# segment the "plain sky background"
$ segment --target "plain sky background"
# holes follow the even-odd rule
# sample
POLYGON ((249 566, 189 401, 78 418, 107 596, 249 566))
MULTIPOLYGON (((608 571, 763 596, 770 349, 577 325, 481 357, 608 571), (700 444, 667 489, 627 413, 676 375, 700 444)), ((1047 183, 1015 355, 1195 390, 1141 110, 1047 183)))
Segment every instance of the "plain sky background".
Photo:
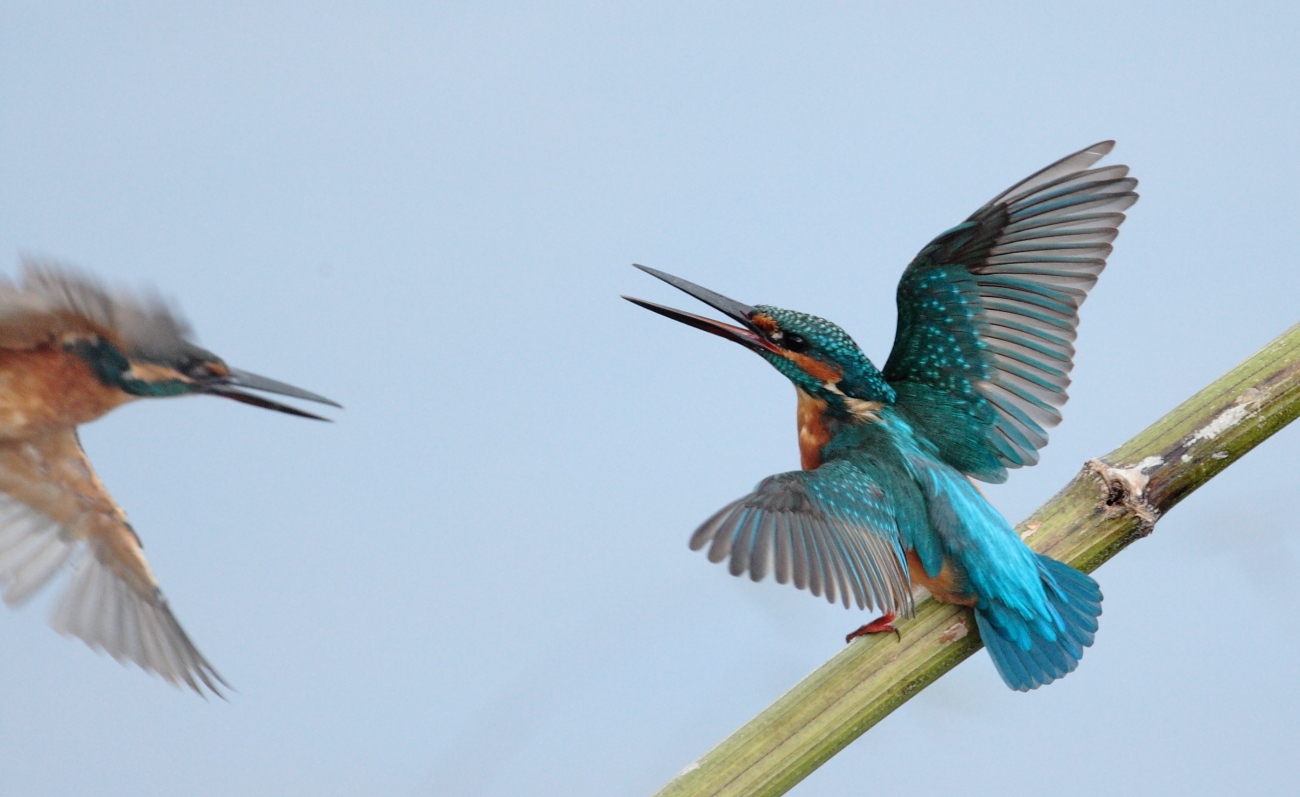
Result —
MULTIPOLYGON (((83 429, 83 440, 105 483, 129 512, 181 623, 238 693, 209 703, 57 635, 44 624, 50 596, 0 618, 0 795, 646 795, 842 647, 844 633, 870 618, 773 583, 735 579, 685 546, 695 525, 769 474, 798 466, 789 383, 752 354, 629 305, 620 292, 699 311, 701 306, 629 266, 644 262, 737 298, 817 313, 843 324, 879 364, 893 339, 895 281, 916 250, 1007 186, 1061 156, 1108 137, 1142 184, 1109 266, 1084 309, 1071 400, 1040 465, 987 492, 1013 522, 1051 495, 1086 459, 1109 451, 1300 319, 1299 17, 1295 3, 655 4, 68 4, 44 0, 0 5, 0 250, 12 274, 23 251, 67 259, 126 286, 156 286, 180 303, 206 345, 237 366, 316 390, 347 405, 328 426, 211 398, 141 401, 83 429)), ((1097 643, 1070 677, 1028 695, 1008 691, 980 652, 797 786, 793 794, 1293 794, 1300 771, 1300 638, 1293 621, 1300 595, 1299 428, 1281 433, 1176 508, 1156 532, 1095 573, 1107 596, 1097 643)))

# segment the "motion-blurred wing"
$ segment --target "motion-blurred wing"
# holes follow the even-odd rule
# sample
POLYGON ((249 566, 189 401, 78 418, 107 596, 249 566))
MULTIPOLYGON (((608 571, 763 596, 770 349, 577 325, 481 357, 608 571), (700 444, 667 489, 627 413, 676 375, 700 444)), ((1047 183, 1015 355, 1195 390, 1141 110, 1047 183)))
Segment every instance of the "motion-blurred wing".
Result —
POLYGON ((56 607, 50 622, 57 631, 79 637, 93 648, 102 649, 120 661, 128 660, 176 685, 185 684, 202 695, 205 688, 220 696, 219 685, 228 686, 192 644, 172 613, 143 556, 139 543, 125 516, 94 475, 73 431, 60 431, 38 441, 0 444, 0 584, 5 604, 17 607, 53 578, 66 562, 71 562, 71 578, 56 607))
POLYGON ((844 462, 830 462, 813 471, 786 472, 764 479, 752 493, 724 507, 694 532, 689 545, 694 551, 709 545, 708 558, 715 563, 729 558, 732 575, 748 573, 753 581, 760 581, 771 568, 779 584, 793 581, 796 587, 850 606, 850 595, 862 609, 876 606, 888 614, 911 610, 911 594, 896 516, 885 493, 862 469, 844 462))
POLYGON ((190 333, 188 325, 166 302, 154 295, 137 295, 126 291, 107 288, 89 275, 75 268, 50 261, 24 259, 21 283, 15 284, 0 276, 0 349, 26 349, 59 342, 69 335, 104 337, 126 352, 151 358, 165 358, 185 349, 190 333))
POLYGON ((1035 464, 1048 438, 1045 430, 1059 423, 1072 363, 1079 308, 1104 267, 1125 210, 1137 200, 1136 180, 1127 176, 1126 165, 1089 169, 1114 146, 1109 140, 1068 156, 1001 193, 962 224, 940 235, 918 254, 901 278, 897 295, 899 313, 896 340, 883 374, 899 392, 899 401, 939 446, 944 460, 969 474, 992 481, 1005 480, 1005 468, 1035 464))

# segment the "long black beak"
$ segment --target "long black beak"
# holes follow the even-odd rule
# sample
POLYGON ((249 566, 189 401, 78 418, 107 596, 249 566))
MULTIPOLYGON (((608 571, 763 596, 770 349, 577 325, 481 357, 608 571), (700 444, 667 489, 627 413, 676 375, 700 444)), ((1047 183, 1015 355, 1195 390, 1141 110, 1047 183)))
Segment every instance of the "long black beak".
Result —
POLYGON ((243 388, 278 394, 311 401, 342 408, 338 403, 317 394, 268 378, 237 369, 231 368, 228 375, 216 377, 200 386, 200 392, 225 397, 254 406, 273 410, 300 417, 324 421, 332 420, 253 394, 244 392, 243 388))
POLYGON ((741 303, 685 280, 645 266, 632 264, 637 268, 671 285, 716 309, 744 326, 737 327, 704 317, 650 302, 626 296, 621 297, 650 311, 738 343, 758 352, 776 352, 776 348, 751 321, 751 316, 756 312, 754 307, 741 303))

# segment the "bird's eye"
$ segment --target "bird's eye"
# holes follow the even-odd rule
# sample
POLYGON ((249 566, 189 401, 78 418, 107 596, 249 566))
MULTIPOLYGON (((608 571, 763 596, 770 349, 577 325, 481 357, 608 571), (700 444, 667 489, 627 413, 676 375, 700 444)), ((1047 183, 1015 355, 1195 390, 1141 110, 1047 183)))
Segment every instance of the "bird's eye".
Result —
POLYGON ((187 376, 191 378, 205 378, 213 375, 213 374, 207 362, 194 358, 189 358, 180 363, 179 370, 187 376))
POLYGON ((797 352, 804 351, 807 347, 807 342, 802 336, 792 333, 788 333, 784 335, 783 345, 786 349, 797 352))

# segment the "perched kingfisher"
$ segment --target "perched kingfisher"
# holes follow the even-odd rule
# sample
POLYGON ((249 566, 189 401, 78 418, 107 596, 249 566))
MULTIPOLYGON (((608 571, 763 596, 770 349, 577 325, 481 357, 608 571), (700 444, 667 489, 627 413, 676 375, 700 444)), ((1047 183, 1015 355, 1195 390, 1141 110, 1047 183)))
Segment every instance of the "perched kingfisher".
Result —
POLYGON ((817 316, 766 305, 748 306, 653 268, 638 267, 736 320, 739 327, 630 297, 642 307, 757 351, 795 384, 801 470, 773 475, 705 521, 689 540, 694 551, 707 546, 710 562, 730 561, 730 573, 761 580, 771 568, 777 581, 864 608, 878 607, 884 615, 847 636, 893 631, 895 616, 913 611, 912 585, 923 587, 939 601, 972 607, 983 642, 1008 687, 1031 690, 1072 672, 1097 630, 1103 595, 1094 579, 1062 563, 1031 551, 970 480, 1003 483, 1009 469, 1035 464, 1066 401, 1080 306, 1103 269, 1125 211, 1138 199, 1126 165, 1090 168, 1115 145, 1108 140, 1073 154, 1018 182, 923 248, 906 268, 897 290, 898 320, 893 348, 883 370, 878 370, 843 329, 817 316))
POLYGON ((77 427, 137 398, 210 394, 307 418, 326 419, 245 391, 251 389, 338 406, 320 395, 227 366, 221 359, 191 342, 189 326, 160 300, 109 290, 85 274, 51 264, 25 262, 20 285, 0 278, 0 584, 6 605, 21 605, 71 560, 71 577, 52 614, 51 625, 122 661, 129 660, 173 684, 221 695, 220 686, 228 686, 192 643, 172 613, 144 557, 135 531, 94 473, 78 441, 77 427))

